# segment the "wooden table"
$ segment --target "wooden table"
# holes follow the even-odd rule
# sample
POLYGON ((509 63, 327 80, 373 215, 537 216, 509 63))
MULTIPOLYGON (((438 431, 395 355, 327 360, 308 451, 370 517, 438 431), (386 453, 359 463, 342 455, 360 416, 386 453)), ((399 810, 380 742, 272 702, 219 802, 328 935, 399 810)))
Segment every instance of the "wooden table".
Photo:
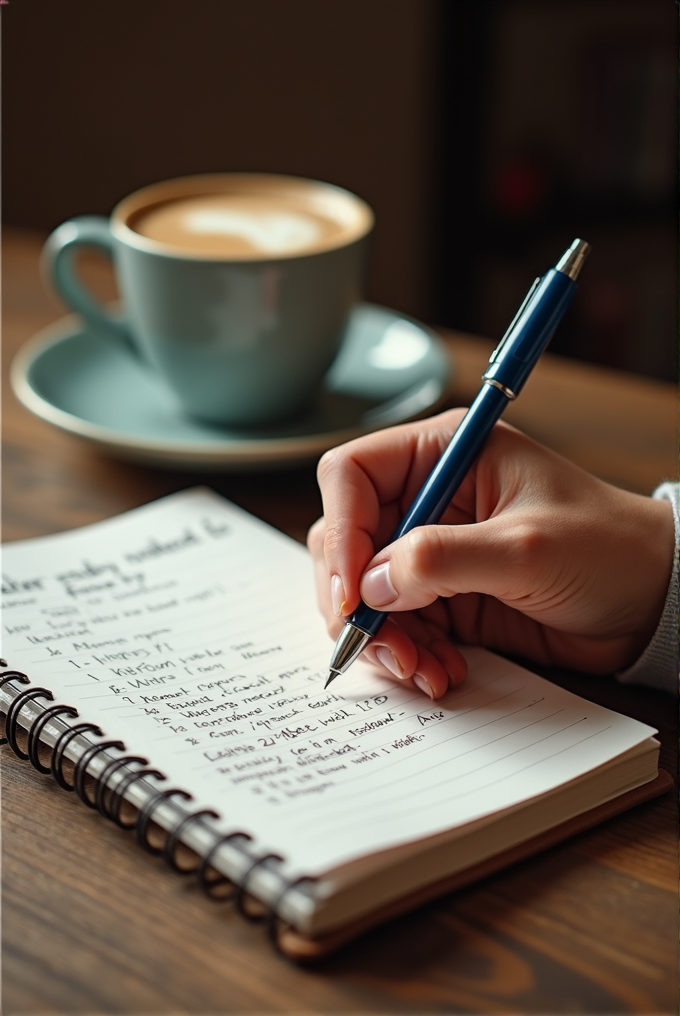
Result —
MULTIPOLYGON (((270 951, 261 927, 244 922, 228 905, 212 905, 195 886, 137 848, 131 837, 88 810, 5 748, 2 757, 3 1000, 6 1013, 130 1014, 305 1013, 670 1013, 676 1008, 676 817, 674 795, 667 795, 525 863, 383 927, 310 970, 297 968, 270 951)), ((320 510, 313 466, 293 470, 283 488, 271 474, 183 474, 108 460, 83 443, 34 418, 16 402, 6 382, 8 365, 20 344, 61 313, 41 287, 37 266, 41 236, 8 230, 4 250, 4 540, 28 537, 82 525, 201 481, 300 540, 320 510)), ((630 489, 645 492, 676 472, 676 396, 673 387, 546 356, 506 418, 593 472, 630 489)), ((664 766, 674 771, 675 705, 669 696, 648 689, 621 687, 613 680, 561 673, 554 678, 576 691, 659 727, 664 746, 664 766)), ((455 367, 449 403, 465 404, 473 393, 492 344, 456 333, 448 337, 455 367)), ((98 265, 84 268, 103 293, 110 292, 109 274, 98 265)))

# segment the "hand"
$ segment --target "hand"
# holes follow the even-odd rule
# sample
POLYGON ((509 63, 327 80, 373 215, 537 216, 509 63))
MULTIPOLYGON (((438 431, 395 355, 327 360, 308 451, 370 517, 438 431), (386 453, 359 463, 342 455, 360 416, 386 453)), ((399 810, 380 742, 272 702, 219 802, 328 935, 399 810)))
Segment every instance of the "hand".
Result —
POLYGON ((386 430, 352 441, 323 455, 317 470, 325 514, 310 530, 308 543, 314 562, 319 604, 333 639, 362 599, 370 606, 390 610, 390 616, 363 655, 391 676, 413 683, 434 699, 465 677, 465 661, 453 643, 476 644, 543 663, 598 673, 610 673, 631 666, 651 639, 660 616, 671 571, 674 537, 671 504, 618 489, 600 480, 502 422, 496 425, 484 448, 438 525, 421 527, 385 547, 461 419, 465 411, 452 410, 432 419, 386 430))

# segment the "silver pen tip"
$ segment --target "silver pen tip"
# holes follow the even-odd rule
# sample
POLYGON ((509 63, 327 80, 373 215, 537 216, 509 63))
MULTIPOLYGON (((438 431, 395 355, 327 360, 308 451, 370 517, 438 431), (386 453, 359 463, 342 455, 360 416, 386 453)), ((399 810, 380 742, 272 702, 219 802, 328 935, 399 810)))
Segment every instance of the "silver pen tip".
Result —
POLYGON ((331 670, 328 678, 324 686, 324 691, 328 687, 331 682, 337 677, 339 672, 331 670))
POLYGON ((590 250, 590 245, 587 241, 577 238, 564 253, 556 264, 555 268, 576 282, 586 257, 590 250))

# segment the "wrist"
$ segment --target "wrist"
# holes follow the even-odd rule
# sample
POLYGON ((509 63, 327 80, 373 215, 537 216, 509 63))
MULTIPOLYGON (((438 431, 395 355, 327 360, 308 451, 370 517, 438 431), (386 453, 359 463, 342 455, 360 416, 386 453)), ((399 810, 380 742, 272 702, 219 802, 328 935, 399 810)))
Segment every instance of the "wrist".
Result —
POLYGON ((678 571, 679 567, 680 529, 679 490, 678 484, 665 483, 655 491, 654 498, 667 503, 672 509, 675 532, 675 551, 673 555, 673 567, 660 620, 652 637, 642 653, 627 670, 619 673, 619 678, 625 682, 646 684, 677 694, 678 684, 678 618, 680 595, 678 571))
POLYGON ((637 615, 630 618, 630 643, 628 659, 623 666, 629 667, 640 657, 655 635, 666 603, 675 555, 675 524, 672 504, 668 501, 649 498, 636 495, 628 495, 635 500, 629 504, 633 523, 633 540, 627 557, 631 580, 635 583, 638 592, 634 600, 637 615))

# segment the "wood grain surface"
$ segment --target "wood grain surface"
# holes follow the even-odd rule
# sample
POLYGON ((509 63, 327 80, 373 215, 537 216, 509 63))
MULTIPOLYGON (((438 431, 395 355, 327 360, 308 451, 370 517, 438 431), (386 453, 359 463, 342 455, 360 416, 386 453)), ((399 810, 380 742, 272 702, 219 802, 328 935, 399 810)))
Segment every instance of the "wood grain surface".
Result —
MULTIPOLYGON (((8 1014, 283 1013, 507 1013, 664 1014, 676 1011, 677 821, 674 795, 666 795, 526 862, 379 928, 312 969, 296 967, 271 950, 261 926, 244 921, 230 905, 207 901, 190 878, 181 878, 137 847, 134 840, 2 748, 2 1010, 8 1014)), ((195 483, 205 483, 299 540, 321 509, 312 465, 281 474, 181 473, 107 460, 86 444, 35 419, 16 402, 7 385, 7 367, 20 344, 63 312, 44 291, 37 271, 41 236, 10 230, 4 245, 3 428, 3 539, 38 535, 93 522, 195 483)), ((673 387, 546 356, 507 419, 610 481, 644 493, 676 472, 676 396, 673 387)), ((576 691, 660 728, 665 766, 675 773, 676 707, 669 695, 585 675, 554 673, 549 676, 576 691)), ((492 344, 469 336, 447 336, 455 366, 449 402, 464 405, 473 393, 492 344)), ((94 261, 83 269, 103 294, 112 295, 109 271, 94 261)))

